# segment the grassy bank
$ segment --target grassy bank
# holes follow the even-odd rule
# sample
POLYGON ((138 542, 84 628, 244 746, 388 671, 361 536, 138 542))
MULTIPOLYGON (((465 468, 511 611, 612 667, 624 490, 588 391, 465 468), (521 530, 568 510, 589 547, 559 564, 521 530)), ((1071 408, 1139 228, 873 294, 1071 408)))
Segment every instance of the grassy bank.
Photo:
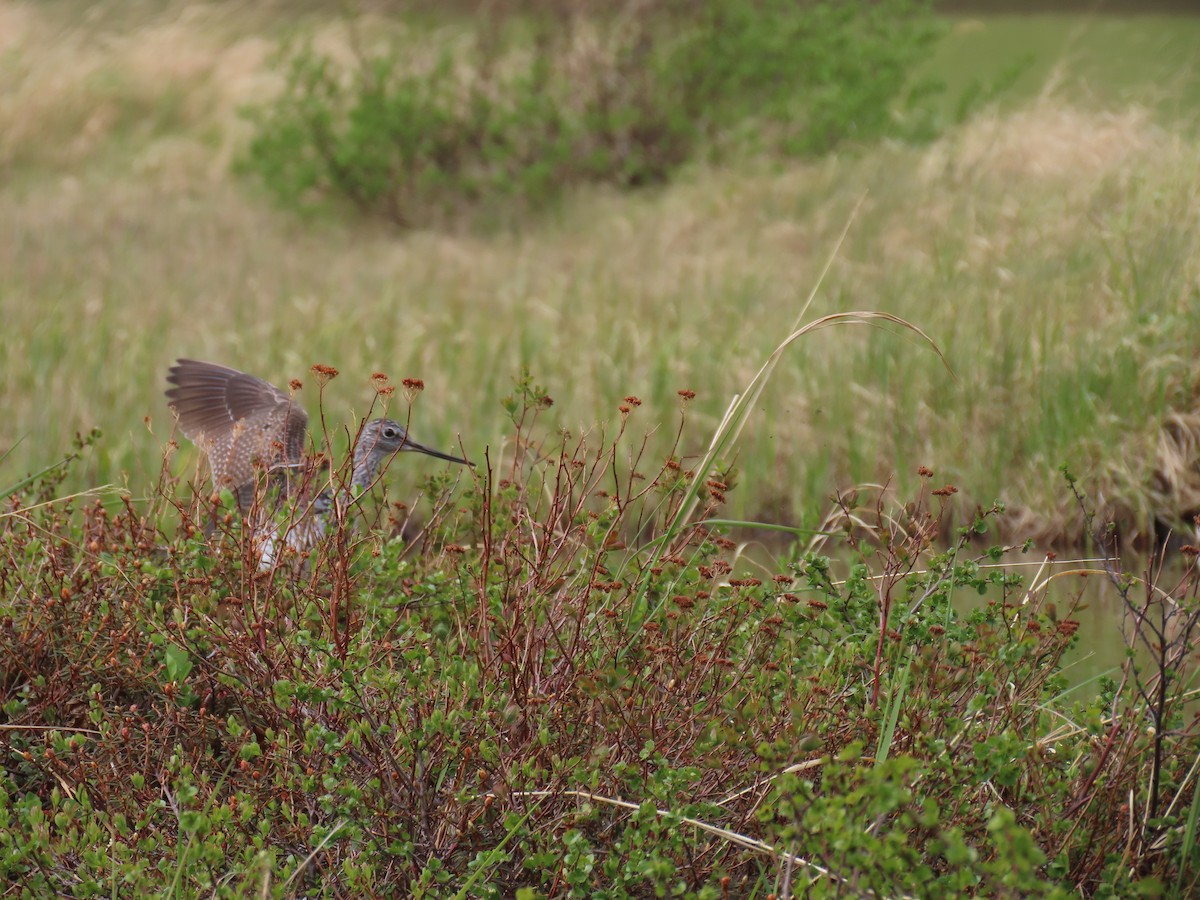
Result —
MULTIPOLYGON (((6 178, 0 197, 0 276, 7 413, 0 427, 7 483, 63 453, 73 432, 99 426, 106 435, 69 487, 124 481, 136 495, 152 476, 171 426, 160 394, 164 368, 176 354, 216 359, 283 383, 322 360, 348 374, 329 388, 328 409, 338 421, 366 408, 370 372, 422 377, 428 388, 412 412, 415 434, 427 443, 501 448, 504 423, 498 404, 524 366, 552 389, 556 423, 575 430, 613 421, 621 397, 643 398, 648 429, 670 417, 679 388, 698 392, 693 414, 711 426, 788 329, 848 220, 851 227, 812 313, 867 308, 897 313, 923 327, 946 351, 953 377, 934 356, 888 334, 849 332, 787 355, 736 453, 743 484, 734 512, 774 520, 812 518, 838 486, 891 479, 902 491, 914 487, 916 466, 926 464, 963 487, 964 507, 1002 496, 1033 534, 1072 540, 1080 530, 1055 469, 1067 462, 1133 531, 1145 530, 1153 514, 1175 519, 1193 510, 1194 486, 1162 478, 1160 429, 1172 414, 1191 414, 1195 387, 1197 146, 1187 130, 1159 124, 1138 106, 1087 112, 1051 97, 974 121, 925 149, 886 147, 815 162, 693 169, 669 188, 622 195, 583 189, 517 233, 397 233, 331 215, 302 220, 279 210, 228 168, 248 128, 236 112, 276 84, 267 59, 284 23, 276 16, 214 7, 167 11, 132 21, 100 11, 82 29, 57 7, 5 4, 0 159, 6 178)), ((342 32, 310 11, 307 23, 332 47, 342 32)), ((669 438, 661 428, 649 440, 661 452, 669 438)))

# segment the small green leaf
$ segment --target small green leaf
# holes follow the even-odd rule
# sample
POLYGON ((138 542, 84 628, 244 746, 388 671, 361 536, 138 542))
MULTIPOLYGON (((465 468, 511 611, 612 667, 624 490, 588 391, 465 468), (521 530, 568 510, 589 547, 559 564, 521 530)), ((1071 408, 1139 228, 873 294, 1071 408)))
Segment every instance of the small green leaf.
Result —
POLYGON ((193 667, 189 652, 175 644, 168 644, 164 650, 166 672, 168 681, 179 682, 187 678, 193 667))

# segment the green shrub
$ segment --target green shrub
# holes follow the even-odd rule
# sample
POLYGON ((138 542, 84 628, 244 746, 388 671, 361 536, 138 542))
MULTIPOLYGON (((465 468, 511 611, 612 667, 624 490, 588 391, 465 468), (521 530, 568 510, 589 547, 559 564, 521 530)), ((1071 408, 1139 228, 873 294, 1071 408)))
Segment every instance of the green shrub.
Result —
POLYGON ((933 545, 948 488, 925 487, 904 507, 845 506, 848 578, 835 581, 829 558, 799 555, 758 579, 735 570, 737 544, 718 535, 713 517, 730 485, 720 472, 687 472, 673 455, 656 472, 626 429, 637 405, 631 398, 612 437, 544 432, 539 416, 553 401, 526 377, 506 407, 516 425, 502 474, 482 467, 456 507, 441 503, 413 547, 386 531, 333 529, 307 562, 260 574, 244 528, 202 498, 180 498, 168 476, 151 508, 38 498, 53 476, 12 489, 0 524, 0 881, 29 896, 604 896, 1013 897, 1128 896, 1163 883, 1195 895, 1195 726, 1187 726, 1186 683, 1170 675, 1200 629, 1197 569, 1134 609, 1144 630, 1159 613, 1165 661, 1126 673, 1084 704, 1063 696, 1062 658, 1075 641, 1077 593, 1056 610, 1047 578, 1031 591, 968 549, 992 514, 981 513, 948 549, 933 545), (706 489, 697 518, 677 517, 695 483, 706 489), (985 603, 962 615, 956 593, 987 594, 985 603))
POLYGON ((286 84, 277 99, 251 112, 258 129, 243 162, 284 202, 300 206, 336 198, 401 225, 423 224, 497 198, 519 201, 518 207, 539 207, 573 183, 595 182, 628 188, 663 182, 702 152, 749 144, 784 153, 823 153, 842 143, 916 134, 895 112, 902 95, 927 99, 927 84, 914 91, 910 73, 941 32, 926 3, 909 0, 858 2, 768 0, 752 5, 735 0, 661 1, 627 4, 618 12, 578 14, 565 5, 542 17, 522 20, 524 39, 504 42, 492 35, 477 34, 467 53, 446 51, 431 65, 411 62, 413 37, 372 54, 360 53, 355 66, 346 68, 307 44, 286 55, 286 84))
POLYGON ((740 0, 707 0, 699 5, 700 22, 686 34, 674 57, 673 77, 686 85, 694 95, 691 106, 707 115, 713 129, 732 129, 746 122, 771 125, 774 148, 790 153, 826 153, 845 141, 869 142, 884 137, 915 136, 915 131, 897 116, 897 102, 907 96, 918 102, 927 98, 934 86, 927 82, 913 83, 913 71, 944 31, 922 0, 883 0, 876 2, 769 0, 749 4, 740 0))

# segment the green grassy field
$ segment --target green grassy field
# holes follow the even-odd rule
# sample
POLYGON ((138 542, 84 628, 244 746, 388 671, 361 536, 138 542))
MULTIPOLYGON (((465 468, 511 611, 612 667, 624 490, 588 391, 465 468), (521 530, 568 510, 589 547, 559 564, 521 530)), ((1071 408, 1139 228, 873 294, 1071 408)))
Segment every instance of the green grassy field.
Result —
POLYGON ((1000 98, 1001 107, 1011 109, 1048 91, 1061 100, 1095 110, 1130 104, 1149 107, 1166 120, 1194 128, 1196 104, 1200 99, 1200 66, 1193 51, 1200 36, 1200 21, 1192 15, 1138 14, 1132 9, 1123 14, 1113 11, 1084 14, 1039 13, 1035 15, 1002 14, 981 16, 953 15, 950 34, 928 63, 928 71, 946 81, 951 97, 974 80, 994 79, 1010 69, 1017 77, 1000 98))
MULTIPOLYGON (((322 361, 346 373, 327 392, 329 417, 339 423, 365 411, 371 372, 424 378, 427 389, 411 413, 415 434, 426 442, 502 454, 506 422, 499 404, 524 366, 550 389, 561 427, 587 429, 615 421, 617 404, 630 393, 645 400, 632 425, 652 432, 651 451, 665 448, 679 388, 696 390, 684 450, 698 455, 725 407, 788 330, 846 224, 851 230, 812 306, 812 316, 861 308, 896 313, 923 327, 945 352, 953 372, 906 339, 852 328, 791 348, 736 450, 740 487, 729 496, 736 514, 785 522, 812 518, 837 487, 884 480, 909 489, 921 464, 961 487, 964 508, 1002 496, 1036 535, 1078 537, 1056 468, 1067 462, 1134 532, 1154 513, 1190 512, 1191 494, 1171 495, 1154 476, 1160 426, 1171 413, 1191 414, 1195 378, 1198 154, 1190 123, 1156 113, 1166 94, 1184 106, 1195 81, 1159 77, 1165 46, 1187 30, 1165 19, 1140 20, 1126 55, 1130 83, 1087 105, 1066 88, 985 114, 927 148, 882 147, 815 162, 690 169, 676 185, 629 195, 583 189, 517 233, 397 232, 328 215, 304 220, 278 209, 229 170, 248 129, 237 110, 273 89, 267 57, 285 21, 262 11, 169 8, 132 20, 101 7, 84 25, 70 24, 69 6, 4 5, 0 219, 0 293, 6 414, 0 428, 7 483, 60 457, 74 432, 100 426, 106 435, 70 487, 116 482, 140 496, 156 472, 171 427, 161 395, 164 367, 179 354, 218 360, 284 383, 322 361)), ((957 27, 934 64, 950 72, 980 58, 981 35, 1039 52, 1039 64, 1091 76, 1092 56, 1055 47, 1111 46, 1116 21, 1037 19, 1021 38, 1021 19, 957 27)), ((311 11, 303 22, 336 47, 340 28, 311 11)))

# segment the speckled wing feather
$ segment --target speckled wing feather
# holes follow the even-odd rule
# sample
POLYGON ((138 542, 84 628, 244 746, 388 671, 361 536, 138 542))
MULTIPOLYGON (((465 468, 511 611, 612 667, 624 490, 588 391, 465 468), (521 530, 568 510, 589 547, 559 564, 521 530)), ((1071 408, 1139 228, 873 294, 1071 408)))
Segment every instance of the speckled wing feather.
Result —
POLYGON ((240 507, 244 512, 252 503, 256 481, 261 471, 297 466, 301 462, 307 431, 308 414, 294 399, 266 381, 221 365, 181 358, 170 370, 167 381, 175 386, 166 392, 183 433, 207 454, 215 485, 234 489, 240 507))

